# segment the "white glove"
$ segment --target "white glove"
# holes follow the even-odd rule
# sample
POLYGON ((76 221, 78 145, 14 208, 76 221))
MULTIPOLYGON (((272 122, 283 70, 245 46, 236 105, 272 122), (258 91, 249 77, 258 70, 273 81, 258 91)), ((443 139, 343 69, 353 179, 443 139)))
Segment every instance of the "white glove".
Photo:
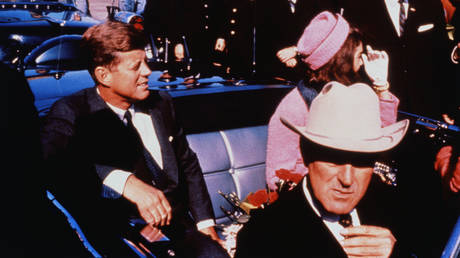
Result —
POLYGON ((364 68, 367 74, 372 81, 374 85, 379 86, 383 86, 387 85, 388 69, 389 57, 385 51, 381 51, 373 50, 371 46, 367 45, 367 55, 362 53, 362 57, 364 64, 364 68))
POLYGON ((297 47, 295 46, 290 46, 292 47, 287 47, 282 49, 277 52, 277 56, 280 61, 286 64, 289 60, 296 57, 297 53, 297 47))

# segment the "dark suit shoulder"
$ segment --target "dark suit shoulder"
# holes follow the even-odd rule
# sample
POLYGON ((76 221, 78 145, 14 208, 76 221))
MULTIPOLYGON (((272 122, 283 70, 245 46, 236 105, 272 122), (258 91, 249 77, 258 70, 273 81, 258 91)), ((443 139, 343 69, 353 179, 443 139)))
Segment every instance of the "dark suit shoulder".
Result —
POLYGON ((336 240, 310 206, 304 196, 302 185, 298 185, 295 189, 281 194, 278 200, 264 209, 251 211, 251 220, 240 231, 237 238, 237 252, 235 257, 344 257, 345 255, 336 240))
POLYGON ((73 121, 74 120, 81 115, 85 113, 88 113, 90 109, 88 104, 90 100, 89 96, 97 94, 95 88, 88 88, 79 91, 70 95, 64 97, 56 101, 52 106, 46 118, 65 118, 73 121))

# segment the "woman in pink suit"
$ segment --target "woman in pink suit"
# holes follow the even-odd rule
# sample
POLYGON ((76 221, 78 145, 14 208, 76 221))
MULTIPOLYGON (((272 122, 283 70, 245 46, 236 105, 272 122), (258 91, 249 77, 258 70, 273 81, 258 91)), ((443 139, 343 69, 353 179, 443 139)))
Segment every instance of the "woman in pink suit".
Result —
MULTIPOLYGON (((307 67, 307 73, 304 80, 301 80, 295 88, 283 98, 270 120, 268 127, 268 136, 266 166, 266 179, 268 186, 272 189, 276 189, 277 178, 275 172, 280 169, 286 169, 304 176, 308 171, 304 165, 299 146, 299 136, 288 129, 280 121, 281 116, 298 125, 305 125, 308 114, 308 107, 312 100, 325 84, 331 81, 337 81, 348 86, 357 82, 367 82, 376 92, 380 99, 380 104, 382 127, 396 122, 397 110, 399 101, 389 90, 389 84, 387 80, 388 68, 388 55, 383 51, 373 50, 370 46, 366 46, 366 55, 364 51, 363 37, 360 32, 352 26, 340 15, 325 11, 316 16, 305 29, 297 44, 297 60, 304 63, 307 67), (363 65, 365 73, 359 73, 363 65)), ((286 63, 295 60, 292 55, 279 58, 286 63)))

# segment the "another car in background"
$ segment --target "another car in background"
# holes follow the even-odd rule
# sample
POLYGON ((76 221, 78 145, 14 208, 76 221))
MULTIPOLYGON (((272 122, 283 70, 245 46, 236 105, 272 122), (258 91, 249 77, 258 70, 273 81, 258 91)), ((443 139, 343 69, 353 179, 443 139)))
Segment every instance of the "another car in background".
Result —
POLYGON ((0 61, 15 67, 20 71, 23 67, 23 59, 36 47, 48 39, 62 35, 75 34, 81 35, 87 28, 101 22, 85 15, 77 9, 72 0, 62 0, 40 1, 33 0, 11 1, 2 0, 0 3, 0 61))

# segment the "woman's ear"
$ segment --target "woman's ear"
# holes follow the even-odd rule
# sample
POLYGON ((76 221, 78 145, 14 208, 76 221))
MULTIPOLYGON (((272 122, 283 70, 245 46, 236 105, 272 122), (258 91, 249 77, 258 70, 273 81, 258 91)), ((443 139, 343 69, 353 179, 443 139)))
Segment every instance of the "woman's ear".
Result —
POLYGON ((97 66, 94 71, 95 76, 98 82, 99 83, 106 86, 110 86, 112 83, 112 75, 111 71, 107 68, 102 66, 97 66))

